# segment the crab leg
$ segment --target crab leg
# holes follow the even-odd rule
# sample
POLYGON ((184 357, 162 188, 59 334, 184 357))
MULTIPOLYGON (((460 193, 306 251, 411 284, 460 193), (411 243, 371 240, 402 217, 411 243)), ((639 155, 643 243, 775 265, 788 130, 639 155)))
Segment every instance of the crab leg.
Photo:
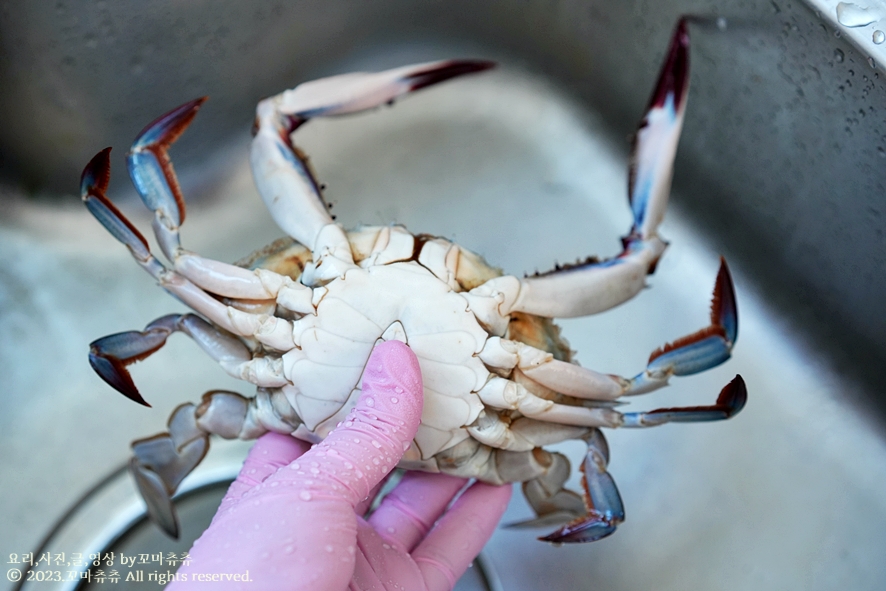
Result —
POLYGON ((587 439, 588 451, 582 467, 583 477, 582 481, 585 492, 585 502, 587 513, 556 531, 539 539, 545 541, 560 543, 569 543, 592 542, 612 534, 625 517, 623 505, 613 478, 606 470, 609 459, 608 446, 600 430, 594 430, 587 439))
POLYGON ((634 220, 629 234, 622 239, 624 251, 615 258, 570 265, 522 280, 511 276, 495 278, 473 290, 474 294, 495 297, 500 300, 499 313, 505 317, 512 312, 523 312, 549 317, 573 317, 594 314, 611 308, 633 297, 644 287, 646 275, 651 274, 668 244, 656 234, 666 208, 674 160, 684 114, 689 83, 689 39, 684 19, 676 27, 669 50, 646 114, 635 137, 629 179, 629 198, 634 220))
POLYGON ((353 259, 345 233, 332 219, 322 198, 319 186, 306 157, 292 142, 290 136, 299 127, 311 118, 333 116, 359 112, 388 103, 400 96, 460 75, 481 71, 493 67, 491 62, 462 60, 435 62, 403 67, 376 73, 355 73, 331 77, 304 83, 291 90, 261 101, 257 108, 257 131, 251 147, 251 161, 258 189, 277 224, 288 234, 312 250, 314 266, 305 269, 301 280, 308 285, 340 276, 353 265, 353 259))
POLYGON ((651 354, 647 368, 632 379, 601 373, 573 364, 557 360, 549 353, 517 341, 491 337, 479 355, 487 366, 505 369, 519 369, 525 376, 550 389, 573 397, 596 400, 614 400, 621 396, 646 393, 667 385, 670 377, 690 375, 715 367, 728 359, 737 337, 738 328, 737 309, 733 285, 726 261, 722 259, 714 289, 711 307, 711 325, 658 349, 651 354))
MULTIPOLYGON (((556 531, 539 539, 556 543, 579 543, 596 541, 611 534, 624 519, 624 511, 619 493, 613 480, 606 470, 608 462, 608 449, 602 434, 595 429, 588 438, 588 452, 582 467, 587 513, 556 531)), ((746 387, 739 375, 724 388, 715 406, 660 409, 645 413, 626 413, 624 427, 649 427, 671 422, 698 422, 728 419, 740 411, 746 400, 746 387)))
POLYGON ((258 300, 275 299, 286 308, 303 313, 310 307, 310 290, 286 277, 267 270, 253 271, 230 264, 212 260, 184 250, 180 243, 180 228, 186 213, 185 202, 167 150, 186 129, 205 100, 205 96, 180 106, 148 125, 135 140, 127 157, 128 168, 133 182, 146 206, 154 212, 153 230, 164 254, 172 263, 175 270, 209 292, 229 297, 258 300))
MULTIPOLYGON (((105 194, 110 174, 109 157, 110 147, 96 155, 84 170, 81 181, 81 195, 86 206, 96 218, 115 238, 126 246, 136 260, 164 289, 223 329, 238 335, 255 337, 261 342, 280 350, 290 350, 294 345, 292 338, 292 324, 286 320, 269 315, 248 313, 223 304, 179 273, 166 269, 152 254, 144 237, 107 198, 105 194)), ((314 308, 305 296, 312 293, 310 289, 299 286, 297 290, 281 289, 279 295, 294 306, 313 312, 314 308)))
POLYGON ((739 412, 746 402, 746 389, 740 376, 736 376, 721 392, 716 403, 710 406, 678 407, 642 412, 622 413, 607 407, 586 407, 554 402, 531 393, 520 384, 500 377, 492 377, 477 393, 485 404, 494 408, 515 410, 532 419, 567 425, 586 427, 650 427, 672 422, 689 422, 719 420, 729 418, 739 412))
POLYGON ((301 421, 291 410, 280 391, 259 390, 254 398, 249 399, 232 392, 216 390, 205 393, 199 405, 185 404, 175 409, 168 422, 168 432, 132 442, 133 456, 130 462, 130 471, 147 506, 150 517, 170 536, 177 539, 179 535, 179 525, 172 498, 182 481, 204 458, 209 446, 209 434, 216 434, 227 439, 237 438, 247 440, 255 439, 268 431, 289 434, 295 431, 301 421), (279 411, 286 408, 290 409, 289 413, 279 411))
POLYGON ((438 454, 435 458, 440 471, 451 475, 477 479, 492 484, 504 484, 523 480, 523 490, 537 517, 531 520, 508 525, 511 527, 528 527, 560 525, 586 515, 585 504, 580 496, 573 492, 563 488, 571 472, 568 458, 558 453, 552 453, 540 447, 522 451, 496 449, 475 439, 470 438, 438 454))
MULTIPOLYGON (((225 369, 231 370, 250 360, 252 356, 248 348, 240 341, 232 336, 223 333, 204 320, 192 314, 181 315, 171 314, 157 319, 148 324, 143 331, 130 331, 109 335, 99 339, 90 344, 89 362, 98 375, 111 386, 132 400, 146 406, 150 406, 141 396, 126 367, 149 356, 161 348, 172 333, 183 332, 192 338, 199 346, 225 369)), ((241 377, 234 372, 235 377, 241 377)))

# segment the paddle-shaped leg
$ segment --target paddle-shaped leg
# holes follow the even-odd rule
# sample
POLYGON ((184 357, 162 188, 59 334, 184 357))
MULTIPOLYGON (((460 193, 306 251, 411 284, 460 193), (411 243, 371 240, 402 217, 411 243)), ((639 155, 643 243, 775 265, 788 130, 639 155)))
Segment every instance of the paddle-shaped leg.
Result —
POLYGON ((612 534, 625 517, 622 501, 613 479, 606 470, 609 459, 608 445, 602 433, 595 428, 587 438, 588 451, 581 468, 583 475, 582 481, 587 514, 573 521, 556 531, 538 539, 556 543, 578 543, 595 541, 612 534))

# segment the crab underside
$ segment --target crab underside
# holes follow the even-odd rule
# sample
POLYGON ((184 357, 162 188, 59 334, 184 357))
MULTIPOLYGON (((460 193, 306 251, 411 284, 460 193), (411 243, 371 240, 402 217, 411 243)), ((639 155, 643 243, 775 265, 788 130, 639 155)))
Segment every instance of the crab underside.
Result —
POLYGON ((258 189, 276 222, 289 235, 234 265, 206 259, 181 247, 179 233, 186 207, 166 150, 190 123, 204 99, 189 102, 153 122, 137 137, 127 158, 130 175, 145 204, 155 212, 153 231, 170 268, 154 258, 143 235, 104 196, 110 173, 109 148, 99 153, 84 170, 80 188, 87 208, 161 286, 197 313, 160 317, 142 330, 110 335, 91 343, 90 364, 106 382, 133 400, 146 405, 125 367, 154 353, 173 332, 185 332, 228 373, 258 386, 252 399, 224 391, 207 392, 200 403, 180 405, 169 420, 169 432, 133 442, 132 472, 154 520, 175 537, 179 525, 170 499, 185 476, 204 458, 210 434, 250 440, 272 430, 315 442, 323 439, 357 402, 362 371, 373 347, 381 340, 404 340, 418 356, 425 388, 422 425, 399 466, 475 478, 492 483, 520 482, 537 517, 522 525, 561 525, 543 541, 585 543, 610 535, 625 516, 619 494, 607 470, 608 448, 600 429, 728 419, 742 409, 747 391, 739 375, 723 389, 714 405, 622 413, 614 408, 621 397, 646 393, 665 385, 670 378, 704 371, 727 360, 737 336, 737 312, 731 278, 723 260, 716 280, 709 326, 656 350, 637 377, 624 378, 579 367, 551 319, 598 313, 632 298, 642 287, 667 245, 656 233, 666 208, 672 168, 688 92, 689 40, 685 18, 678 23, 647 112, 637 132, 630 171, 629 196, 634 222, 618 256, 604 261, 593 259, 522 279, 504 274, 476 255, 443 238, 411 234, 400 226, 366 227, 346 232, 330 217, 306 158, 292 143, 292 133, 311 118, 359 112, 452 77, 491 68, 490 62, 462 60, 420 64, 377 73, 347 74, 306 83, 259 103, 251 159, 258 189), (571 471, 567 459, 542 447, 569 439, 584 439, 589 449, 582 467, 584 496, 562 488, 571 471))

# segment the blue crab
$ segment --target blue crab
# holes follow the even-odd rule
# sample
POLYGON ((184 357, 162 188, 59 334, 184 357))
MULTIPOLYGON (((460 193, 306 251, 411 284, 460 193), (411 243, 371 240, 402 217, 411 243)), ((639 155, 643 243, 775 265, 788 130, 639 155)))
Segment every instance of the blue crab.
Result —
POLYGON ((253 398, 225 391, 208 391, 200 403, 176 408, 165 433, 133 442, 132 473, 154 519, 174 537, 179 525, 170 499, 184 477, 203 459, 211 434, 249 440, 272 430, 313 442, 321 441, 355 405, 366 360, 377 341, 395 339, 406 342, 418 356, 424 378, 425 398, 421 428, 398 466, 502 483, 519 482, 537 516, 526 524, 561 527, 541 539, 552 542, 588 542, 610 535, 624 518, 622 501, 607 468, 609 452, 600 428, 649 427, 666 423, 723 420, 735 415, 746 403, 746 387, 739 375, 723 389, 714 405, 620 413, 615 407, 620 398, 646 393, 666 385, 670 377, 702 372, 727 360, 737 337, 737 308, 731 278, 724 260, 716 279, 709 326, 654 351, 645 369, 631 379, 602 373, 573 364, 570 349, 550 319, 599 313, 632 298, 644 285, 667 245, 657 232, 668 201, 670 178, 688 93, 689 41, 685 18, 678 23, 645 116, 637 132, 630 169, 629 198, 634 221, 618 255, 608 260, 593 259, 523 278, 503 274, 475 254, 443 238, 412 234, 400 225, 346 230, 332 220, 306 156, 292 143, 292 134, 309 119, 359 112, 451 78, 489 69, 491 62, 464 60, 419 64, 376 73, 352 73, 309 82, 258 103, 251 161, 258 190, 278 225, 287 235, 235 265, 214 261, 183 249, 179 238, 186 207, 167 150, 194 118, 204 99, 188 102, 154 121, 136 139, 127 157, 129 173, 146 206, 155 213, 153 231, 169 266, 154 258, 144 237, 104 195, 110 175, 109 148, 99 153, 84 170, 80 187, 86 207, 162 287, 197 313, 159 317, 142 330, 110 335, 91 343, 89 363, 106 382, 136 402, 146 404, 125 367, 156 352, 175 331, 187 334, 228 373, 258 386, 253 398), (571 438, 587 442, 583 497, 563 487, 571 471, 567 459, 542 447, 571 438))

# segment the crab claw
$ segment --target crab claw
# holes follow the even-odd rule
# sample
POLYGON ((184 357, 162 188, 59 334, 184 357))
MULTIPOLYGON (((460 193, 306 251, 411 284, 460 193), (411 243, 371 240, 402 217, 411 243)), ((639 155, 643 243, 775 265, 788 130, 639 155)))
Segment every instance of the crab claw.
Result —
POLYGON ((206 97, 202 97, 181 105, 152 122, 138 136, 132 145, 126 160, 131 178, 145 205, 155 213, 154 228, 164 254, 171 260, 180 247, 178 230, 185 218, 185 202, 167 150, 178 138, 190 124, 206 97))
POLYGON ((585 492, 585 503, 589 513, 567 524, 558 530, 538 539, 555 543, 580 543, 596 541, 612 534, 625 517, 622 500, 612 477, 606 470, 609 456, 607 443, 601 432, 595 429, 588 439, 588 452, 581 468, 583 475, 582 482, 585 492))
POLYGON ((686 26, 686 17, 678 21, 672 37, 668 53, 649 103, 648 110, 635 135, 629 174, 629 200, 634 219, 634 223, 629 236, 625 238, 626 243, 636 240, 647 240, 656 235, 657 228, 663 218, 669 196, 672 171, 683 120, 689 86, 689 37, 686 26))

